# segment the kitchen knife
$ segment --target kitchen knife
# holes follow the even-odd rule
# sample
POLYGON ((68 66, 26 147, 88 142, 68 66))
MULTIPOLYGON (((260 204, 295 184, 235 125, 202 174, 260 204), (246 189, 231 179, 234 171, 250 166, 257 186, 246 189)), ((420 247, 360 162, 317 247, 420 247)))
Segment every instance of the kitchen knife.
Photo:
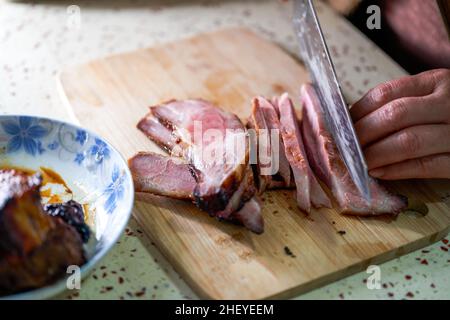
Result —
POLYGON ((336 144, 340 154, 348 170, 353 181, 360 192, 367 201, 370 202, 369 180, 368 171, 348 110, 339 85, 332 61, 313 5, 312 0, 294 0, 294 16, 293 20, 295 32, 299 41, 301 56, 306 65, 309 72, 312 83, 316 90, 324 113, 327 126, 336 144))

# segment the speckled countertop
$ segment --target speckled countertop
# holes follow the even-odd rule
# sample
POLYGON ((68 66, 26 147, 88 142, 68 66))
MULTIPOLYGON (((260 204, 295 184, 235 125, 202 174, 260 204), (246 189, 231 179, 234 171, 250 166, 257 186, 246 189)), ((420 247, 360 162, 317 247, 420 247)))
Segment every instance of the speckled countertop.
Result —
MULTIPOLYGON (((64 108, 57 91, 55 77, 64 67, 81 63, 113 53, 133 50, 184 37, 200 32, 231 26, 245 25, 294 54, 296 46, 290 23, 291 1, 144 1, 122 0, 100 1, 39 1, 39 5, 31 1, 16 2, 0 0, 0 113, 18 113, 43 115, 75 122, 68 110, 64 108), (75 3, 81 10, 81 20, 72 20, 77 10, 75 3)), ((196 299, 195 295, 165 260, 132 218, 126 231, 112 251, 82 284, 82 290, 63 294, 60 298, 81 299, 196 299)), ((368 274, 362 272, 297 297, 303 299, 450 299, 450 246, 448 238, 436 244, 381 265, 382 289, 370 291, 365 284, 368 274)), ((382 81, 405 74, 400 68, 340 17, 320 3, 319 13, 344 92, 349 101, 354 101, 371 87, 382 81)), ((450 189, 441 195, 450 205, 450 189)))

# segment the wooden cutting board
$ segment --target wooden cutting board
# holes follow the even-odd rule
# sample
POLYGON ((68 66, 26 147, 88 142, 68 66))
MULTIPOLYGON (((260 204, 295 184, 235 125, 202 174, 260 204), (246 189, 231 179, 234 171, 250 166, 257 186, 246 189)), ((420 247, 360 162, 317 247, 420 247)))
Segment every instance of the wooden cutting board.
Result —
MULTIPOLYGON (((201 298, 238 299, 288 297, 320 286, 364 269, 370 265, 394 258, 429 244, 445 236, 450 228, 450 209, 440 200, 434 191, 449 183, 444 181, 426 182, 409 181, 391 185, 395 191, 426 202, 430 211, 425 217, 409 213, 401 214, 396 221, 373 218, 364 219, 342 216, 334 210, 326 209, 316 210, 308 217, 298 210, 291 191, 271 191, 263 195, 264 205, 265 233, 258 236, 240 227, 211 218, 192 204, 160 197, 150 197, 152 204, 136 201, 134 216, 170 262, 201 298)), ((287 91, 294 97, 300 86, 308 77, 304 67, 277 46, 244 29, 230 29, 152 48, 105 58, 62 72, 60 79, 66 97, 81 124, 106 138, 127 158, 139 151, 160 150, 135 128, 138 120, 146 114, 148 106, 173 98, 179 99, 200 97, 211 100, 244 119, 250 114, 250 98, 260 94, 270 96, 287 91)))

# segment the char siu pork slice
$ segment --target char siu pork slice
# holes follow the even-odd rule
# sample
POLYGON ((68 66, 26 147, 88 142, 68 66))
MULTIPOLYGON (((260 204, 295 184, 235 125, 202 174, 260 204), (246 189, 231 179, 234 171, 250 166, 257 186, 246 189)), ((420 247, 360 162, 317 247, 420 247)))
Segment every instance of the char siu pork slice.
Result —
MULTIPOLYGON (((254 114, 252 114, 248 117, 246 126, 249 138, 250 144, 250 160, 253 176, 255 186, 258 194, 262 194, 265 190, 272 189, 284 188, 285 184, 282 177, 279 173, 270 176, 266 175, 261 175, 261 169, 259 161, 258 149, 260 148, 258 141, 259 137, 258 132, 255 127, 254 120, 254 114)), ((267 144, 266 147, 267 150, 267 144)))
POLYGON ((236 115, 224 111, 204 100, 191 100, 177 101, 173 100, 164 104, 150 107, 150 113, 138 123, 138 128, 171 155, 182 158, 165 157, 150 153, 141 153, 130 159, 129 164, 133 174, 137 191, 184 199, 191 199, 201 209, 221 219, 239 221, 254 232, 262 232, 263 226, 260 206, 256 205, 254 179, 249 159, 249 143, 246 129, 236 115))
POLYGON ((67 265, 82 265, 85 261, 82 238, 76 229, 60 218, 47 215, 42 206, 40 194, 41 176, 37 174, 32 176, 16 170, 0 170, 0 295, 12 293, 43 286, 53 281, 66 272, 67 265))
MULTIPOLYGON (((150 152, 140 152, 129 160, 129 166, 132 173, 136 192, 151 193, 157 195, 164 196, 184 200, 194 200, 194 191, 197 183, 192 172, 193 168, 181 158, 166 156, 150 152)), ((216 217, 239 222, 252 231, 256 233, 263 233, 264 226, 259 203, 256 198, 253 197, 255 192, 250 185, 252 184, 251 177, 247 176, 238 189, 231 198, 225 210, 215 213, 216 217), (227 208, 240 208, 240 210, 231 212, 226 211, 227 208)))
POLYGON ((185 156, 184 152, 188 150, 188 146, 175 135, 174 135, 170 129, 163 125, 149 112, 146 117, 145 117, 138 123, 137 128, 141 131, 161 148, 171 155, 179 157, 183 157, 185 156))
POLYGON ((203 100, 185 100, 181 101, 171 101, 165 104, 151 107, 152 114, 163 124, 172 131, 174 135, 187 145, 186 160, 195 168, 197 185, 194 191, 194 198, 198 207, 211 214, 225 210, 231 198, 240 185, 249 169, 249 147, 245 127, 236 115, 222 110, 208 102, 203 100))
POLYGON ((272 170, 271 166, 275 165, 274 152, 271 143, 271 135, 262 110, 259 105, 263 102, 263 98, 257 97, 252 100, 252 112, 248 120, 249 129, 254 130, 255 136, 252 147, 255 147, 256 156, 253 164, 255 169, 254 171, 257 178, 257 183, 258 191, 260 194, 270 187, 272 176, 278 171, 277 167, 272 170))
POLYGON ((280 114, 279 105, 279 98, 281 97, 277 96, 273 96, 271 100, 271 103, 276 113, 278 118, 279 118, 280 114))
POLYGON ((278 156, 278 160, 279 174, 282 178, 284 182, 280 187, 291 187, 293 183, 291 175, 291 170, 290 165, 287 159, 281 134, 279 116, 273 104, 264 98, 260 98, 259 106, 263 113, 267 126, 269 130, 273 130, 279 133, 273 137, 277 140, 272 142, 272 144, 278 144, 276 149, 279 154, 274 156, 278 156))
POLYGON ((370 179, 371 204, 367 203, 358 191, 351 178, 347 169, 338 152, 337 148, 327 127, 324 119, 324 115, 321 110, 318 98, 312 85, 308 84, 302 87, 301 92, 301 98, 303 106, 302 131, 308 158, 312 167, 319 178, 330 188, 338 203, 343 213, 361 215, 396 214, 406 208, 407 203, 406 199, 400 196, 392 195, 374 179, 370 179))
POLYGON ((247 201, 244 205, 239 211, 234 212, 231 216, 232 219, 237 221, 242 224, 247 228, 255 233, 260 234, 264 232, 264 222, 263 218, 261 214, 255 214, 255 212, 261 212, 261 205, 257 197, 254 197, 247 201))
POLYGON ((252 113, 248 119, 247 126, 251 135, 254 139, 251 145, 254 149, 255 154, 251 157, 254 168, 254 174, 259 193, 263 193, 267 189, 276 189, 293 187, 292 183, 290 166, 286 158, 280 132, 278 116, 272 104, 266 99, 262 97, 255 97, 252 102, 252 113))
POLYGON ((136 192, 146 192, 179 199, 189 200, 193 200, 193 191, 197 185, 191 170, 191 166, 182 159, 177 157, 171 157, 149 152, 140 152, 128 160, 130 169, 132 173, 136 192))
POLYGON ((306 212, 310 212, 311 203, 316 207, 331 207, 330 200, 318 182, 309 165, 305 150, 303 144, 301 135, 295 110, 291 101, 286 92, 278 100, 278 107, 280 114, 280 120, 281 130, 286 156, 291 166, 297 188, 297 202, 299 207, 306 212))

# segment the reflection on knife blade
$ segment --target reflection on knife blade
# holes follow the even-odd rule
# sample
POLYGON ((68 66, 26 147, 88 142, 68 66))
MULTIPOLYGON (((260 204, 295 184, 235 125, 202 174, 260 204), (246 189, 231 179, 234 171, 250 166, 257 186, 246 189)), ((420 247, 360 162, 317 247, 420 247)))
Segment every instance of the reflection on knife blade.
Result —
POLYGON ((300 52, 302 58, 307 66, 312 81, 318 94, 325 117, 327 126, 338 148, 340 154, 347 168, 354 183, 365 199, 370 203, 369 179, 367 167, 359 144, 352 123, 346 104, 342 95, 333 65, 320 26, 318 19, 311 0, 295 0, 294 7, 294 28, 299 40, 300 52))

